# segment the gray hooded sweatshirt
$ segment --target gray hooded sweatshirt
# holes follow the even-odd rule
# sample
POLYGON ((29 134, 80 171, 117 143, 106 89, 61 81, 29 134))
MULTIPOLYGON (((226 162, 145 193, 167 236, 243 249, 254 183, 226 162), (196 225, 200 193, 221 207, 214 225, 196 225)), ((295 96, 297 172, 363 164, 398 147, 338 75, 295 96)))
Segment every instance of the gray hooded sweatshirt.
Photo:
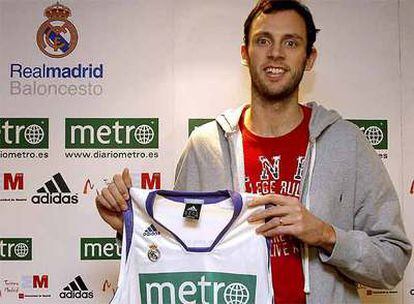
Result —
MULTIPOLYGON (((392 288, 401 280, 411 255, 411 246, 403 227, 398 197, 383 163, 367 140, 356 126, 342 119, 337 112, 328 110, 314 103, 310 103, 312 114, 309 128, 310 134, 301 186, 300 200, 314 215, 331 224, 336 232, 336 243, 331 255, 319 248, 303 246, 302 258, 305 281, 304 289, 308 304, 360 303, 355 283, 359 283, 375 288, 392 288)), ((175 189, 193 191, 211 191, 229 189, 241 192, 245 191, 242 136, 238 124, 244 105, 236 110, 229 110, 218 116, 216 120, 198 128, 191 135, 178 164, 176 172, 175 189)))

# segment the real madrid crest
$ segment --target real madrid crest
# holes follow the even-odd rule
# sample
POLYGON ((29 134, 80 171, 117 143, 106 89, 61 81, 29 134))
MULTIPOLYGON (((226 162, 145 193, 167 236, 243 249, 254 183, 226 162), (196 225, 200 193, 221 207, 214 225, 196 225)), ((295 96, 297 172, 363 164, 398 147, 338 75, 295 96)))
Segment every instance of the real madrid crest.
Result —
POLYGON ((153 244, 152 243, 149 247, 147 254, 149 260, 153 262, 155 262, 159 259, 161 255, 160 250, 159 250, 157 245, 153 244))
POLYGON ((44 11, 44 16, 48 18, 39 28, 37 34, 37 44, 40 50, 46 55, 53 58, 61 58, 70 54, 76 47, 78 40, 78 33, 75 27, 68 19, 71 15, 71 11, 68 7, 58 3, 48 7, 44 11))

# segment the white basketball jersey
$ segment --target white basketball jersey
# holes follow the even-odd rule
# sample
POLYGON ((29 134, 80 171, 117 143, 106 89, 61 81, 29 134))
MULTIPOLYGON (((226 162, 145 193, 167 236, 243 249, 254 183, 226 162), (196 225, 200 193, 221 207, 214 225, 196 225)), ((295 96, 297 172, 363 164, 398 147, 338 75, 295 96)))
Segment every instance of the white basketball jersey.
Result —
POLYGON ((124 213, 124 228, 121 265, 117 291, 111 303, 116 304, 230 304, 273 304, 273 293, 269 267, 269 253, 266 238, 255 233, 258 224, 250 224, 247 219, 252 213, 265 207, 247 208, 246 203, 255 195, 226 191, 206 193, 167 191, 162 190, 152 191, 131 188, 130 194, 129 210, 124 213))

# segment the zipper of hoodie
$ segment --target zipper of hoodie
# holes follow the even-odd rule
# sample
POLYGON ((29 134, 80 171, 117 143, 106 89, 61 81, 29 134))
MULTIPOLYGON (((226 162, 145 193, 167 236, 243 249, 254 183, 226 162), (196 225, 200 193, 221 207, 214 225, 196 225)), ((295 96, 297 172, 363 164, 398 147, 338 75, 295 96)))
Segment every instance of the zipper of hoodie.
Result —
MULTIPOLYGON (((310 136, 305 158, 303 176, 302 181, 300 185, 300 195, 299 199, 301 203, 305 205, 306 209, 310 209, 309 195, 310 189, 310 176, 313 172, 313 167, 315 159, 315 147, 316 143, 314 139, 310 136)), ((307 297, 309 295, 310 291, 309 256, 309 248, 307 244, 302 243, 302 265, 304 277, 304 291, 307 297)))

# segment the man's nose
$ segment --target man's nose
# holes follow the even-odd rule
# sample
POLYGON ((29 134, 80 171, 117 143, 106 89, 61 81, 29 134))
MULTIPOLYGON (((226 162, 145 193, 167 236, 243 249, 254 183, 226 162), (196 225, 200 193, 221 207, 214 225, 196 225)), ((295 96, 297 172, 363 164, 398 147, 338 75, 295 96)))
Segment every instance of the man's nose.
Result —
POLYGON ((275 60, 276 59, 281 59, 285 58, 285 51, 282 46, 283 45, 275 43, 270 47, 269 47, 267 55, 268 58, 271 59, 275 60))

